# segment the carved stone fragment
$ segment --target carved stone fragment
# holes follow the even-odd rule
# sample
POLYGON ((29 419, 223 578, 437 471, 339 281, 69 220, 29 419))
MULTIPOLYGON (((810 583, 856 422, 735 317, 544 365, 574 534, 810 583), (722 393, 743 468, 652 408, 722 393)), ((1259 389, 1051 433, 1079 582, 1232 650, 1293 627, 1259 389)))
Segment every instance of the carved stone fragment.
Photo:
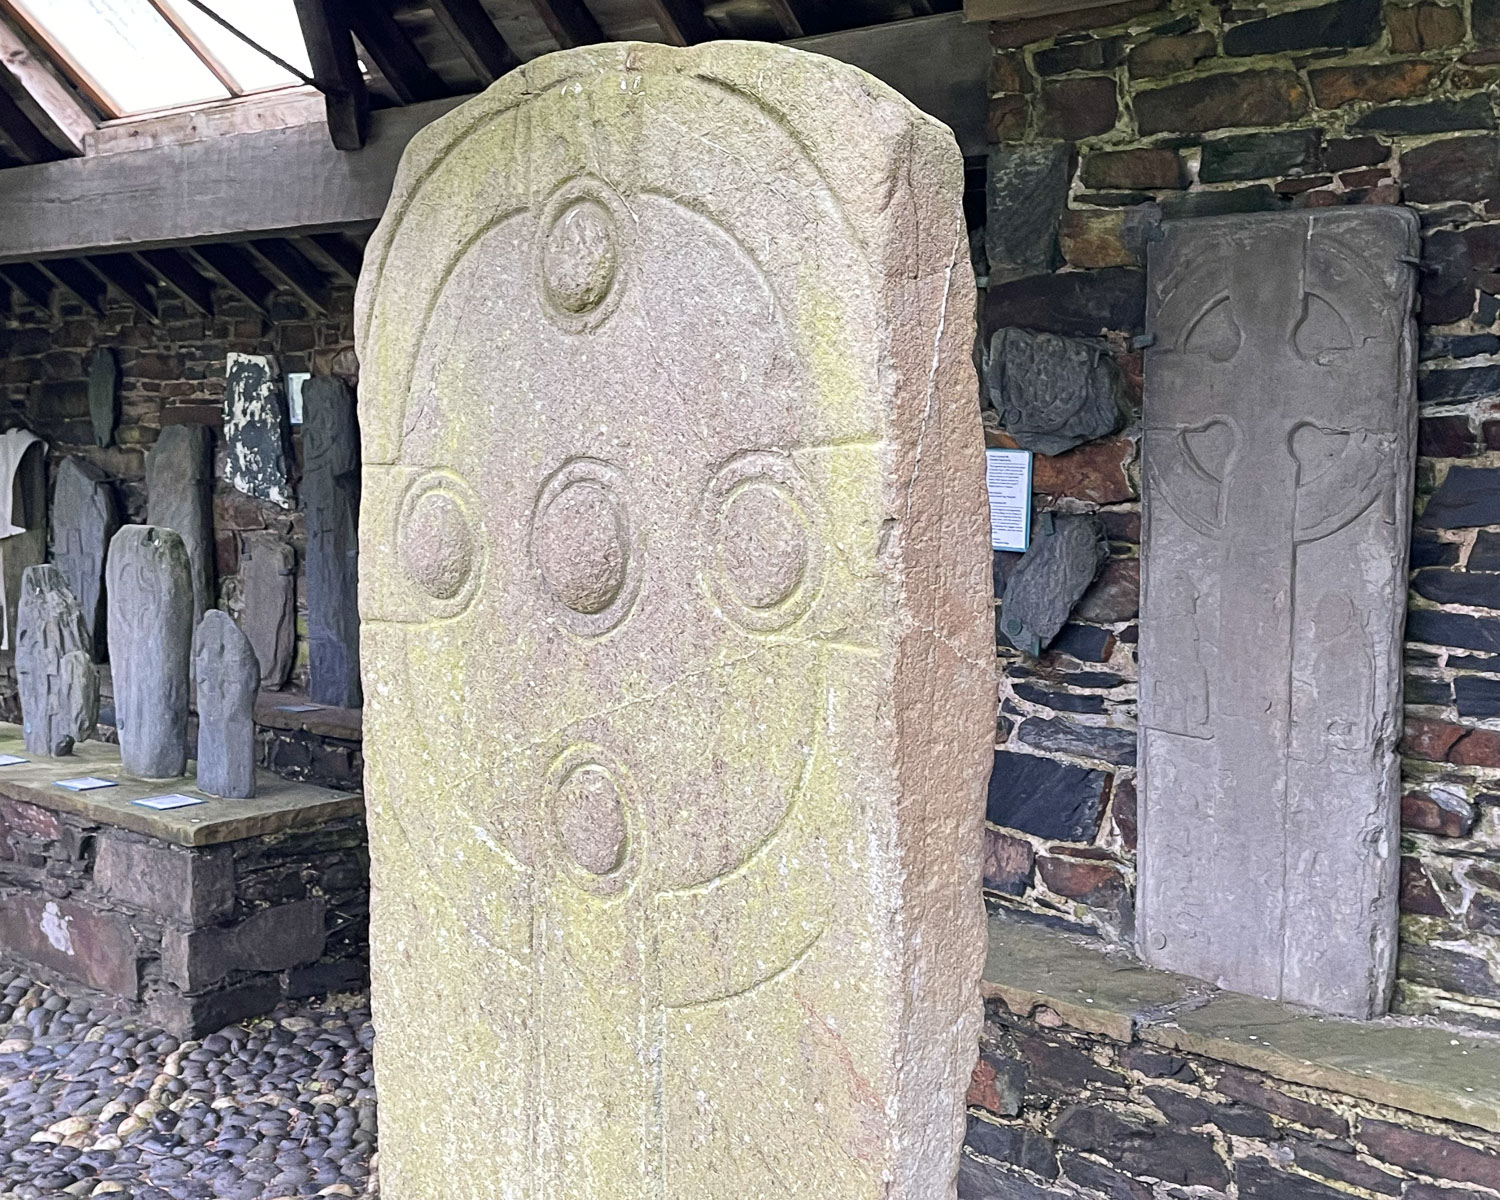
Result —
POLYGON ((250 641, 227 613, 215 608, 205 613, 193 636, 193 656, 198 710, 197 783, 199 789, 212 795, 233 798, 252 798, 256 787, 256 760, 254 708, 260 680, 258 661, 250 641))
POLYGON ((104 471, 85 460, 69 456, 58 466, 51 516, 53 557, 78 603, 90 636, 94 657, 101 661, 107 657, 107 614, 104 589, 104 567, 109 544, 120 524, 119 503, 104 471))
POLYGON ((228 356, 224 414, 224 431, 227 452, 226 477, 234 487, 245 494, 288 508, 293 504, 287 473, 290 421, 282 378, 275 358, 231 352, 228 356))
POLYGON ((190 563, 194 621, 214 603, 215 550, 212 527, 210 432, 206 427, 194 425, 167 425, 146 457, 146 470, 148 522, 156 527, 174 530, 182 540, 190 563))
POLYGON ((1072 145, 1064 141, 1025 145, 1003 145, 992 147, 988 159, 986 245, 991 285, 1045 273, 1057 265, 1059 223, 1066 206, 1072 171, 1072 145))
POLYGON ((47 538, 46 443, 27 429, 15 428, 0 434, 0 649, 14 649, 18 607, 24 571, 45 561, 47 538))
POLYGON ((1101 522, 1095 516, 1043 514, 1034 528, 1030 547, 1008 577, 999 616, 1001 633, 1018 649, 1035 656, 1047 648, 1058 634, 1073 609, 1093 581, 1109 554, 1101 522))
POLYGON ((296 622, 295 593, 295 550, 281 535, 270 532, 251 532, 243 535, 239 574, 242 606, 240 625, 255 650, 264 687, 277 690, 285 685, 294 661, 296 622))
POLYGON ((993 622, 962 164, 951 133, 858 69, 782 47, 728 41, 681 49, 625 42, 532 60, 414 140, 361 279, 356 318, 365 455, 360 586, 367 789, 373 866, 372 977, 381 1024, 381 1184, 390 1197, 609 1197, 620 1200, 806 1196, 842 1200, 933 1200, 952 1196, 980 1016, 982 815, 994 737, 993 622))
POLYGON ((153 526, 126 525, 112 539, 107 564, 107 590, 115 706, 122 765, 127 773, 144 779, 171 779, 185 773, 189 703, 189 660, 193 629, 193 589, 189 557, 182 538, 174 531, 153 526))
MULTIPOLYGON (((304 471, 302 489, 306 518, 306 577, 309 649, 309 696, 318 703, 355 708, 362 703, 359 667, 358 569, 360 482, 359 431, 353 391, 342 381, 332 377, 316 377, 307 381, 303 389, 304 416, 303 433, 304 471)), ((423 550, 442 555, 449 549, 436 544, 423 550)))
POLYGON ((94 667, 86 620, 62 572, 52 563, 29 567, 23 575, 19 605, 15 664, 22 711, 24 742, 29 753, 36 755, 67 755, 75 743, 93 736, 98 719, 99 689, 98 670, 94 667))
POLYGON ((1145 510, 1140 657, 1140 947, 1148 962, 1238 990, 1358 1017, 1377 1015, 1389 1000, 1396 943, 1402 642, 1414 459, 1413 298, 1419 222, 1410 210, 1384 207, 1172 222, 1151 261, 1143 447, 1145 510))
POLYGON ((1053 456, 1116 431, 1120 426, 1126 404, 1121 379, 1112 359, 1102 346, 1082 340, 1006 327, 993 334, 983 367, 988 399, 1004 427, 1022 448, 1053 456))
POLYGON ((91 424, 96 447, 105 448, 113 444, 115 431, 119 421, 118 364, 114 350, 108 347, 97 347, 88 358, 88 398, 91 424))

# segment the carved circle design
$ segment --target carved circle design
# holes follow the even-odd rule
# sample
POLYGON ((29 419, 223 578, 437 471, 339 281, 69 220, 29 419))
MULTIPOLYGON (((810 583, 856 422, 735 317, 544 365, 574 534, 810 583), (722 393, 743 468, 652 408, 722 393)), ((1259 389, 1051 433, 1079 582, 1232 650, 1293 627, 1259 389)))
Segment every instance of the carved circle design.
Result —
POLYGON ((641 558, 621 492, 619 470, 600 459, 580 458, 568 461, 545 481, 534 508, 530 536, 531 552, 544 594, 554 602, 558 616, 572 631, 585 636, 599 636, 617 627, 627 616, 638 592, 641 558))
POLYGON ((472 493, 467 484, 457 476, 444 471, 435 471, 419 477, 407 490, 398 518, 395 543, 401 571, 437 617, 454 617, 466 608, 475 591, 481 573, 483 549, 472 493))
POLYGON ((704 512, 709 560, 705 574, 707 587, 726 616, 741 627, 758 632, 769 632, 788 627, 807 611, 821 583, 822 561, 819 538, 815 536, 814 507, 806 482, 788 456, 777 452, 751 451, 736 456, 718 470, 706 493, 704 512))
POLYGON ((608 761, 608 757, 593 746, 576 745, 559 757, 549 773, 546 807, 558 866, 579 888, 605 896, 625 890, 635 875, 640 859, 640 848, 634 831, 635 811, 626 774, 608 761))
POLYGON ((622 218, 624 208, 618 196, 600 180, 587 177, 569 181, 552 196, 541 215, 538 255, 538 277, 545 308, 554 321, 572 332, 582 332, 601 324, 619 303, 630 242, 630 223, 622 218))

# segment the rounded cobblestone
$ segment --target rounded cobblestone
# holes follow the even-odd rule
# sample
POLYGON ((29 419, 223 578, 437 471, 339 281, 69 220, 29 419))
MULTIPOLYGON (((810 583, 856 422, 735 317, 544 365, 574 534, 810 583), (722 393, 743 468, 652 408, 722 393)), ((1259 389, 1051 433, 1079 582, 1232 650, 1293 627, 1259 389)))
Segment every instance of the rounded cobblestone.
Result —
POLYGON ((360 1198, 377 1196, 375 1140, 377 1125, 370 1056, 373 1040, 367 996, 351 995, 280 1007, 268 1017, 228 1027, 199 1041, 178 1039, 131 1016, 99 1009, 15 971, 0 970, 0 1200, 65 1200, 91 1196, 162 1200, 297 1200, 315 1196, 360 1198))

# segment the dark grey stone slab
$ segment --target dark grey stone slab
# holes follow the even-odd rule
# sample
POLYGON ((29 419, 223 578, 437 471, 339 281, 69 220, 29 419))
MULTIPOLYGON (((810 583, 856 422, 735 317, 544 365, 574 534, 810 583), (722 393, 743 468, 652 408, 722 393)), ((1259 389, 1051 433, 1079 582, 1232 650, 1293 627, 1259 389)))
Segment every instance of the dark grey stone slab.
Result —
POLYGON ((1040 837, 1076 843, 1091 843, 1097 834, 1103 807, 1109 793, 1110 777, 1106 772, 1074 765, 1038 755, 1001 751, 996 753, 987 798, 987 822, 1040 837))
POLYGON ((1062 628, 1072 610, 1096 576, 1109 555, 1102 525, 1097 518, 1089 515, 1043 515, 1034 528, 1031 545, 1009 577, 998 617, 1000 631, 1016 648, 1034 656, 1048 647, 1062 628))
POLYGON ((1415 447, 1413 302, 1418 235, 1416 215, 1393 207, 1170 223, 1150 265, 1143 451, 1145 507, 1140 658, 1141 771, 1139 941, 1147 961, 1240 991, 1363 1018, 1381 1012, 1388 1001, 1395 955, 1401 708, 1401 642, 1415 447))
POLYGON ((174 531, 154 526, 126 525, 112 539, 107 564, 107 592, 112 643, 112 669, 116 718, 123 771, 142 779, 169 779, 181 776, 186 768, 190 649, 194 628, 192 576, 184 540, 174 531))
POLYGON ((74 744, 92 736, 98 720, 99 676, 93 661, 85 617, 62 572, 52 563, 29 567, 23 577, 19 604, 15 664, 21 703, 26 749, 33 755, 62 756, 71 753, 74 744))
POLYGON ((259 667, 254 647, 230 616, 221 610, 213 609, 204 614, 193 636, 193 660, 198 712, 197 785, 203 792, 227 798, 249 798, 255 796, 256 764, 254 709, 260 681, 259 667))
POLYGON ((281 535, 271 532, 254 532, 243 535, 239 574, 242 609, 239 622, 254 649, 259 664, 262 687, 279 689, 285 685, 294 662, 295 640, 295 550, 281 535))
POLYGON ((118 363, 114 350, 108 347, 98 347, 89 355, 88 394, 90 417, 95 444, 102 449, 113 444, 115 430, 119 421, 118 378, 118 363))
POLYGON ((318 376, 304 384, 303 473, 302 491, 306 523, 306 577, 309 648, 309 696, 317 703, 356 708, 362 704, 359 670, 359 629, 357 599, 360 474, 359 435, 353 391, 339 379, 318 376))
POLYGON ((1022 448, 1053 456, 1118 430, 1125 406, 1122 381, 1112 359, 1102 346, 1090 342, 1007 327, 993 333, 984 365, 984 381, 991 406, 999 415, 1002 425, 1022 448))
POLYGON ((214 576, 215 554, 212 527, 210 432, 205 426, 171 425, 164 427, 146 459, 148 523, 177 532, 183 543, 190 563, 194 621, 215 602, 214 576))
POLYGON ((101 661, 107 658, 107 614, 104 590, 104 567, 108 546, 120 524, 119 505, 113 488, 104 472, 85 460, 70 456, 58 466, 51 516, 52 556, 79 605, 90 636, 94 657, 101 661))
POLYGON ((25 428, 13 428, 0 434, 0 496, 6 499, 0 501, 0 581, 3 585, 3 622, 0 626, 0 649, 13 649, 22 578, 27 568, 45 562, 47 541, 46 443, 25 428))
POLYGON ((996 284, 1049 271, 1056 264, 1059 220, 1066 204, 1071 177, 1072 146, 1065 142, 1030 145, 1005 145, 992 148, 988 159, 986 243, 990 282, 996 284))
POLYGON ((293 503, 287 471, 290 425, 281 373, 274 357, 232 353, 228 355, 224 418, 224 432, 227 445, 226 478, 237 490, 288 509, 293 503))

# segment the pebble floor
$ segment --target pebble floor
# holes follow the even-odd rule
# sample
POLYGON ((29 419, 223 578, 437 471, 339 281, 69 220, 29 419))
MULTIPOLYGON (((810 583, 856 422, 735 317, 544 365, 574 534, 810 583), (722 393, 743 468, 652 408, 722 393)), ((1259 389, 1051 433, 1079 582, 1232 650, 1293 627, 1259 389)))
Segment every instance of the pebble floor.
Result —
POLYGON ((0 1200, 45 1200, 117 1194, 123 1200, 270 1200, 282 1197, 375 1197, 376 1113, 370 1054, 372 1035, 367 996, 349 995, 278 1008, 270 1017, 233 1026, 199 1041, 181 1041, 136 1019, 102 1012, 15 972, 0 971, 0 1200))

